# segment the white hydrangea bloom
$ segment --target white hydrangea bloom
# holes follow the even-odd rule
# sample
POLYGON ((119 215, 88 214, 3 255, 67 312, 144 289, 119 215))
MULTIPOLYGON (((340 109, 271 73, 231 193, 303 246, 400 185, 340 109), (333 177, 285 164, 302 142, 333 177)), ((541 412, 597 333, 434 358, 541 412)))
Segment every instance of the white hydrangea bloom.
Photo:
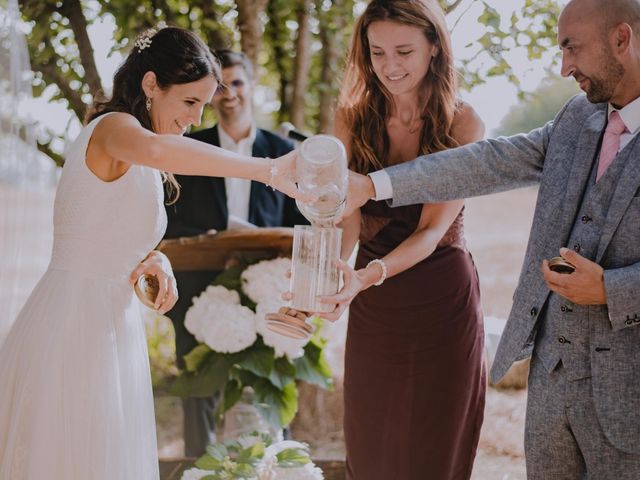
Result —
POLYGON ((277 480, 277 466, 278 460, 274 455, 269 456, 265 454, 258 464, 256 465, 255 469, 257 476, 257 480, 277 480))
POLYGON ((287 270, 291 269, 291 258, 280 257, 275 259, 262 261, 247 267, 241 274, 242 284, 242 289, 255 303, 259 303, 271 301, 278 301, 281 297, 282 293, 289 291, 290 287, 290 281, 285 275, 287 270))
POLYGON ((275 471, 277 480, 324 480, 324 476, 322 470, 311 462, 301 467, 287 468, 277 467, 275 471))
POLYGON ((272 331, 268 327, 264 316, 268 313, 276 313, 283 303, 272 300, 268 302, 259 303, 256 308, 256 327, 257 331, 263 338, 265 344, 274 348, 276 357, 286 356, 291 360, 302 357, 304 353, 303 347, 309 342, 310 337, 300 340, 291 338, 272 331))
POLYGON ((257 338, 256 327, 256 317, 253 311, 241 305, 238 292, 226 288, 222 286, 209 286, 201 295, 193 298, 193 304, 185 314, 185 326, 196 338, 200 342, 207 344, 212 350, 222 353, 233 353, 243 350, 253 344, 257 338))
POLYGON ((185 470, 182 475, 181 480, 199 480, 211 474, 212 472, 207 470, 203 470, 195 468, 190 468, 192 469, 185 470))

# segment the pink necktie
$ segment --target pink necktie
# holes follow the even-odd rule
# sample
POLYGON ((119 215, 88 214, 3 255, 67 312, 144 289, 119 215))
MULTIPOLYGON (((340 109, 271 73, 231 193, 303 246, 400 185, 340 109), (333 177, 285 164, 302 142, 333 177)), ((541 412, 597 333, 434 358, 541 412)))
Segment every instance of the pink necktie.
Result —
POLYGON ((616 157, 620 146, 620 135, 626 131, 626 127, 621 117, 617 111, 613 111, 610 116, 605 131, 600 154, 597 172, 596 181, 598 181, 616 157))

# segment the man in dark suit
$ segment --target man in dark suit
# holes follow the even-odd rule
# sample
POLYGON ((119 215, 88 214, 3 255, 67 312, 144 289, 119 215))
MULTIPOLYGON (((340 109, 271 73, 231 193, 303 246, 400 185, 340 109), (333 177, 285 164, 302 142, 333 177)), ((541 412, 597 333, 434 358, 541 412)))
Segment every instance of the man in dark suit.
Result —
MULTIPOLYGON (((194 176, 175 176, 182 188, 177 203, 167 206, 168 225, 165 238, 173 238, 198 235, 213 230, 220 231, 247 222, 260 227, 290 226, 308 223, 295 207, 295 201, 263 184, 243 179, 194 176)), ((218 125, 190 134, 192 138, 236 152, 257 157, 278 157, 294 149, 291 142, 255 126, 252 98, 255 82, 252 65, 246 54, 225 50, 215 52, 221 61, 224 86, 215 95, 212 102, 219 119, 218 125)), ((200 294, 216 277, 218 271, 199 271, 195 272, 175 272, 180 298, 168 315, 172 320, 176 334, 176 353, 179 368, 184 368, 183 356, 196 346, 197 342, 184 326, 185 315, 192 303, 192 298, 200 294)), ((183 401, 185 454, 194 457, 204 454, 206 445, 212 441, 213 425, 212 415, 216 399, 192 399, 183 401)))

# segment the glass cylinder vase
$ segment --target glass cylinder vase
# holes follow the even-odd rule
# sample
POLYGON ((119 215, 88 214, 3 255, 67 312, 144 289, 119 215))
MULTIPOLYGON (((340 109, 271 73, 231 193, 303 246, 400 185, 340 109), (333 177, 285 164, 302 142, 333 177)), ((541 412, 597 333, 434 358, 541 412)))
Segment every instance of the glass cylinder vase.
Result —
POLYGON ((290 287, 293 297, 291 304, 291 308, 304 312, 328 312, 334 310, 335 305, 320 303, 316 297, 320 295, 332 295, 338 293, 339 283, 339 271, 336 266, 336 262, 340 257, 342 230, 335 227, 306 226, 296 225, 294 229, 294 236, 292 258, 292 271, 290 287))

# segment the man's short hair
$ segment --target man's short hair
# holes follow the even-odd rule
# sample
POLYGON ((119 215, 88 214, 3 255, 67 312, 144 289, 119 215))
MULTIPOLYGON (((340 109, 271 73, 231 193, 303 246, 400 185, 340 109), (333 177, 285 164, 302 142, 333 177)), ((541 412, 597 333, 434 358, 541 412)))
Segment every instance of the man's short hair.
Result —
POLYGON ((248 56, 244 53, 226 49, 221 49, 214 52, 219 60, 223 69, 224 69, 236 66, 242 66, 249 79, 254 80, 254 71, 252 63, 248 56))

